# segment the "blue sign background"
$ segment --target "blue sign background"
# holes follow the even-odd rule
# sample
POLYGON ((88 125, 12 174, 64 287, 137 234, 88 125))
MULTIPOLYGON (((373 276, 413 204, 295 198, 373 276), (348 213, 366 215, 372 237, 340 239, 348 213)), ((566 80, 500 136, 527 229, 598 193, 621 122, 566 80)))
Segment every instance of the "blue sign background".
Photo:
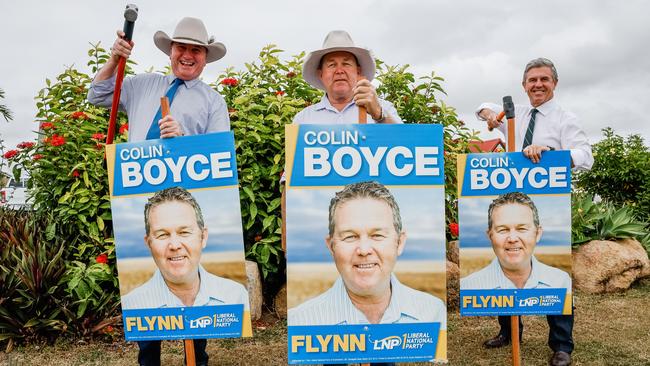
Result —
MULTIPOLYGON (((510 192, 520 192, 528 194, 563 194, 571 192, 571 159, 569 151, 547 151, 542 154, 542 158, 539 163, 533 163, 520 152, 483 154, 466 154, 466 163, 463 178, 462 190, 460 196, 485 196, 498 195, 510 192), (471 184, 471 175, 473 170, 484 170, 488 172, 488 178, 493 171, 513 168, 519 171, 526 169, 542 168, 547 171, 552 167, 564 167, 566 172, 564 181, 568 182, 565 187, 555 188, 548 187, 540 188, 536 188, 530 185, 528 178, 524 178, 524 183, 522 188, 517 187, 513 178, 509 185, 502 189, 495 188, 490 184, 488 188, 484 189, 472 189, 471 184), (495 166, 481 167, 472 167, 473 160, 478 165, 479 162, 484 163, 491 163, 495 166), (507 160, 507 166, 496 166, 501 165, 504 160, 507 160)), ((546 178, 540 175, 537 177, 541 179, 546 178)), ((500 179, 504 176, 500 175, 500 179)))
POLYGON ((407 324, 377 324, 355 325, 309 326, 288 326, 288 333, 289 340, 288 349, 289 364, 338 363, 394 362, 406 362, 431 361, 435 359, 440 327, 440 323, 409 323, 407 324), (345 352, 334 352, 333 348, 326 351, 321 349, 317 352, 308 352, 306 346, 299 346, 298 352, 292 352, 294 336, 301 336, 310 337, 312 347, 319 346, 317 335, 324 337, 329 335, 342 337, 348 335, 365 336, 365 350, 357 350, 345 352), (422 346, 418 348, 407 348, 409 341, 422 346))
POLYGON ((562 315, 566 298, 567 289, 561 288, 547 288, 543 289, 502 289, 480 290, 460 290, 460 311, 462 316, 482 316, 505 315, 562 315), (514 298, 513 306, 493 306, 493 304, 486 306, 473 306, 481 303, 481 296, 487 298, 511 296, 514 298), (465 301, 469 301, 472 306, 464 306, 465 301))
MULTIPOLYGON (((295 155, 290 182, 290 186, 342 186, 355 181, 363 181, 374 180, 386 185, 444 185, 444 165, 442 125, 363 125, 355 124, 353 125, 300 125, 296 145, 295 155), (305 177, 304 166, 304 149, 311 147, 324 147, 329 153, 330 161, 336 149, 343 147, 350 147, 358 151, 360 147, 369 147, 373 153, 380 146, 388 147, 403 146, 413 152, 414 157, 408 159, 398 155, 396 162, 396 166, 401 168, 404 164, 414 164, 416 147, 438 147, 438 153, 430 156, 438 159, 435 167, 439 168, 439 176, 416 176, 415 168, 408 174, 404 176, 396 176, 390 173, 385 164, 386 152, 379 166, 378 175, 370 175, 369 165, 363 158, 361 169, 357 174, 351 177, 340 176, 332 169, 327 176, 319 177, 305 177), (358 144, 347 144, 307 145, 305 141, 305 133, 326 133, 338 136, 347 131, 358 134, 359 139, 358 144)), ((347 155, 343 160, 342 165, 347 168, 351 166, 351 160, 347 155)))
MULTIPOLYGON (((208 134, 137 142, 117 144, 115 156, 114 186, 112 196, 117 196, 139 194, 154 192, 167 188, 181 185, 187 189, 207 188, 238 185, 237 168, 235 157, 234 140, 234 132, 221 132, 208 134), (176 163, 180 157, 189 157, 196 154, 203 155, 209 159, 209 154, 216 152, 230 152, 230 158, 221 160, 230 164, 230 168, 225 170, 232 170, 232 177, 224 178, 212 178, 211 174, 205 179, 199 181, 191 179, 184 166, 181 172, 181 183, 173 181, 172 173, 168 171, 166 179, 160 184, 153 185, 143 181, 139 186, 123 187, 122 162, 136 162, 142 167, 149 160, 170 158, 176 163), (163 156, 146 158, 122 160, 122 154, 126 154, 128 150, 137 149, 149 154, 150 148, 162 146, 163 156), (221 148, 217 151, 215 147, 221 148)), ((196 170, 210 169, 210 164, 196 163, 196 170)), ((154 168, 152 174, 159 175, 158 168, 154 168)))
MULTIPOLYGON (((228 305, 167 308, 139 309, 123 309, 123 318, 125 337, 127 341, 175 339, 214 338, 222 338, 241 337, 242 333, 243 312, 244 304, 228 305), (146 326, 147 323, 145 318, 159 317, 182 316, 184 329, 164 329, 142 330, 135 326, 131 326, 130 331, 127 325, 128 317, 136 317, 141 319, 140 323, 146 326), (236 321, 229 322, 223 326, 215 326, 214 318, 223 318, 225 314, 233 314, 236 321), (199 326, 196 320, 201 319, 205 319, 205 316, 212 320, 212 324, 207 324, 203 327, 199 326)), ((228 319, 233 318, 228 315, 228 319)))

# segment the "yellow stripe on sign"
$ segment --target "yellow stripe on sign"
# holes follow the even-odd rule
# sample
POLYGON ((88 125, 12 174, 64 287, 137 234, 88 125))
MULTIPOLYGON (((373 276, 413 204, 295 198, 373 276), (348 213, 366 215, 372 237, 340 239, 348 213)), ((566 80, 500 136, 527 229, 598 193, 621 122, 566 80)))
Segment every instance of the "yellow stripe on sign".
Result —
POLYGON ((571 292, 567 292, 565 298, 564 306, 562 314, 565 315, 571 315, 572 313, 572 298, 573 300, 572 294, 571 292))
POLYGON ((297 138, 299 130, 299 125, 289 124, 285 126, 285 169, 286 187, 290 187, 291 180, 292 174, 292 170, 295 156, 295 152, 297 147, 297 138))
POLYGON ((105 151, 107 163, 107 167, 109 182, 109 196, 112 200, 113 196, 114 186, 114 168, 115 164, 116 146, 115 144, 105 145, 105 151))
POLYGON ((464 171, 465 171, 467 155, 465 154, 459 154, 457 157, 457 167, 458 197, 461 197, 462 190, 464 177, 464 171))
POLYGON ((441 329, 439 332, 437 347, 435 357, 436 360, 447 360, 447 331, 441 329))
POLYGON ((251 317, 250 312, 249 310, 245 310, 243 314, 242 327, 242 337, 253 337, 252 330, 251 317))

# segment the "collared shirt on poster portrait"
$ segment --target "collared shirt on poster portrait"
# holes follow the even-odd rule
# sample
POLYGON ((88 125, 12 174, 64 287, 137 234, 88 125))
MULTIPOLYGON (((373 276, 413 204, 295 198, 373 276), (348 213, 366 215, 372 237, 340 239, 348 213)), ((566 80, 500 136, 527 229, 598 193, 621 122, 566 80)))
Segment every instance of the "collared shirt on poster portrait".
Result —
MULTIPOLYGON (((342 111, 338 111, 330 102, 325 93, 320 102, 307 107, 294 116, 293 123, 298 124, 354 124, 359 122, 358 114, 359 108, 353 100, 345 106, 342 111)), ((403 123, 392 103, 379 98, 379 102, 383 110, 384 116, 391 116, 395 123, 403 123)), ((376 123, 368 113, 367 123, 370 124, 376 123)))
MULTIPOLYGON (((185 135, 193 135, 230 130, 230 123, 228 111, 224 98, 207 84, 198 79, 193 79, 179 86, 170 109, 170 113, 181 125, 185 135)), ((156 73, 147 73, 125 78, 120 96, 120 110, 126 111, 129 123, 129 142, 142 141, 146 139, 147 133, 160 106, 160 98, 165 95, 176 77, 172 75, 163 75, 156 73)), ((88 101, 96 106, 111 107, 115 82, 115 75, 110 78, 97 82, 93 81, 88 92, 88 101)))
MULTIPOLYGON (((249 310, 249 301, 248 294, 245 287, 237 282, 216 276, 206 271, 203 267, 199 265, 199 275, 201 280, 200 284, 199 291, 192 306, 205 306, 239 304, 244 304, 244 309, 249 310)), ((169 290, 160 271, 156 269, 155 273, 147 282, 121 297, 123 309, 138 309, 171 307, 185 307, 181 300, 169 290)))
MULTIPOLYGON (((488 266, 461 279, 460 284, 461 290, 478 289, 517 289, 512 281, 506 277, 501 268, 498 258, 495 257, 488 266)), ((523 288, 526 289, 549 288, 566 288, 568 292, 572 292, 572 285, 570 276, 565 272, 557 268, 552 267, 538 261, 534 255, 531 259, 532 268, 531 273, 523 288)))
MULTIPOLYGON (((288 325, 346 325, 369 324, 365 315, 355 307, 349 297, 342 279, 340 276, 330 289, 318 296, 305 302, 294 308, 288 310, 288 325)), ((446 307, 443 301, 432 295, 408 287, 400 283, 394 274, 391 274, 391 287, 392 291, 389 305, 382 317, 380 324, 438 322, 442 325, 440 329, 446 330, 446 307)))
MULTIPOLYGON (((572 160, 575 170, 587 170, 591 168, 594 161, 590 144, 585 133, 580 126, 580 120, 576 115, 562 108, 555 100, 552 99, 537 107, 538 112, 535 118, 535 125, 532 140, 532 144, 551 147, 557 150, 570 150, 572 160)), ((521 151, 528 126, 534 108, 530 105, 517 105, 515 107, 515 151, 521 151)), ((478 120, 485 120, 478 115, 482 109, 487 108, 498 114, 503 110, 502 106, 492 103, 482 103, 475 112, 478 120)), ((507 136, 507 123, 503 122, 496 128, 507 136)))

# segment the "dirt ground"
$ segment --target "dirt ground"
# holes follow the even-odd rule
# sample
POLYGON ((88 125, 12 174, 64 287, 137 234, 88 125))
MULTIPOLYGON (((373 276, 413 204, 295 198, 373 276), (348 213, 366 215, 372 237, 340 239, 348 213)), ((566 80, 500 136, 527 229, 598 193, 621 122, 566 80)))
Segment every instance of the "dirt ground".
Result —
MULTIPOLYGON (((650 308, 650 278, 636 284, 624 294, 596 295, 576 294, 576 310, 574 333, 576 347, 573 356, 575 366, 635 366, 650 365, 650 318, 647 313, 650 308)), ((54 345, 31 345, 18 347, 8 354, 0 351, 0 365, 38 365, 84 365, 119 366, 136 364, 137 348, 135 344, 122 341, 120 335, 115 342, 60 341, 54 345)), ((261 320, 254 323, 255 338, 250 339, 210 340, 208 344, 211 365, 257 365, 270 366, 287 364, 286 321, 279 319, 272 313, 267 311, 261 320)), ((510 348, 486 350, 481 347, 482 341, 496 334, 499 326, 494 318, 474 317, 460 318, 456 312, 449 315, 448 357, 450 365, 510 365, 510 348)), ((525 327, 522 348, 522 365, 546 365, 551 354, 546 344, 548 328, 544 317, 527 316, 524 320, 525 327)), ((183 349, 180 341, 163 342, 162 365, 183 365, 183 349)))

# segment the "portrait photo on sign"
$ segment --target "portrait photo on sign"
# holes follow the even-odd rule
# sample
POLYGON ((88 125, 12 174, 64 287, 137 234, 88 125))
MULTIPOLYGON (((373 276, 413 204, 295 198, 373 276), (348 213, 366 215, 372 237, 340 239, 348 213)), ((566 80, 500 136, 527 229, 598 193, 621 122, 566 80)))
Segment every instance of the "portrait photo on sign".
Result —
POLYGON ((439 202, 444 202, 444 190, 437 188, 420 188, 387 187, 377 182, 367 181, 342 186, 313 189, 292 189, 287 196, 287 281, 288 325, 336 325, 343 324, 440 322, 446 330, 446 286, 445 263, 444 208, 439 202), (352 304, 368 297, 391 297, 387 308, 381 318, 373 319, 366 314, 354 309, 352 304))
POLYGON ((123 309, 174 307, 187 305, 179 294, 184 288, 199 287, 194 306, 244 303, 248 309, 248 295, 246 291, 246 278, 238 189, 234 187, 210 189, 189 190, 179 187, 172 187, 150 194, 124 197, 112 200, 112 205, 118 263, 118 275, 123 309))
POLYGON ((501 288, 565 288, 571 293, 571 224, 570 195, 529 195, 517 192, 503 193, 498 196, 464 197, 459 200, 460 246, 459 253, 461 281, 461 290, 477 289, 486 290, 501 288))

